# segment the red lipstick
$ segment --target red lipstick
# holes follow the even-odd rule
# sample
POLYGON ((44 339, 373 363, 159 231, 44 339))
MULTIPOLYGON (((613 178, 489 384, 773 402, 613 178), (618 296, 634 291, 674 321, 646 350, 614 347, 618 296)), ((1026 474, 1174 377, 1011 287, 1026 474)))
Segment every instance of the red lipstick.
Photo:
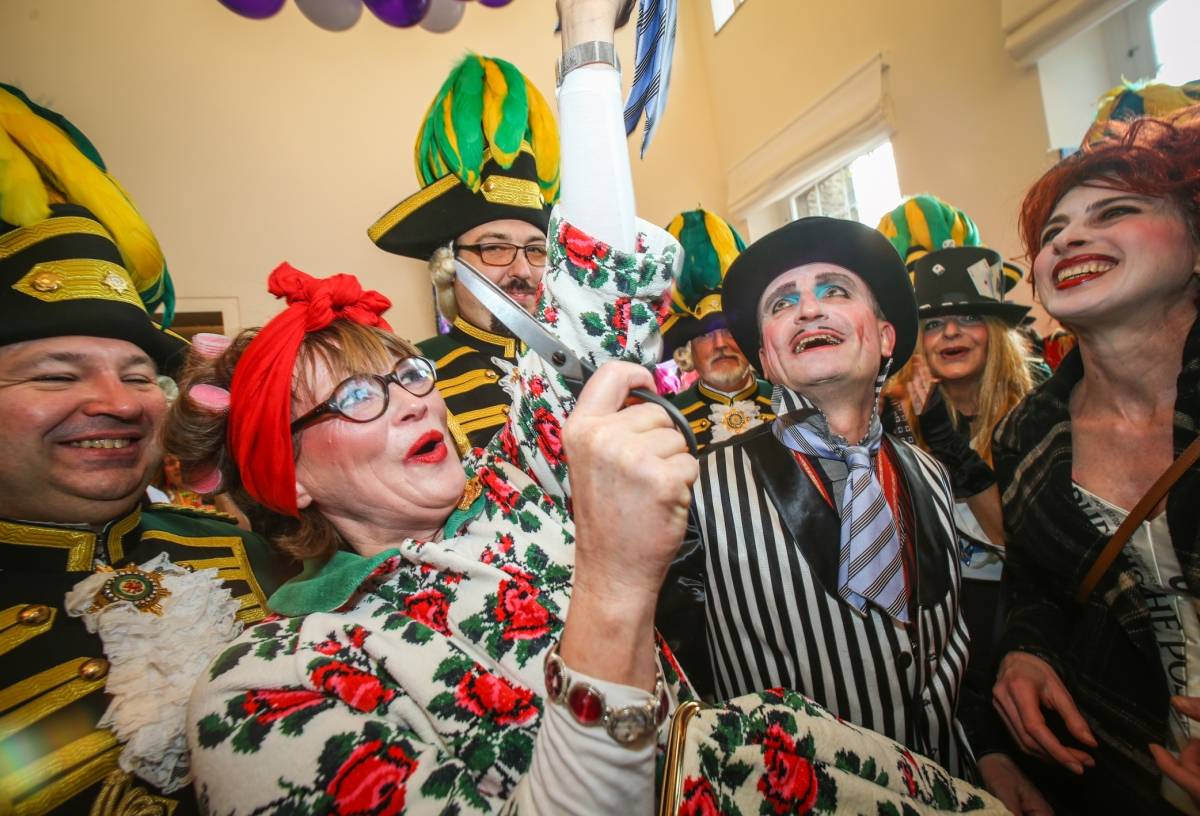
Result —
POLYGON ((430 430, 418 438, 409 449, 404 460, 414 462, 434 464, 443 461, 446 457, 448 452, 447 447, 444 443, 444 436, 440 431, 430 430))

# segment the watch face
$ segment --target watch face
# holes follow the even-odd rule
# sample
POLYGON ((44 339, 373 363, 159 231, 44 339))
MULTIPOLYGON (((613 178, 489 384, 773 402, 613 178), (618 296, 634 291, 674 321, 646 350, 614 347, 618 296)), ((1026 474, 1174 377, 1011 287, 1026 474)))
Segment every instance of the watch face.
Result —
POLYGON ((626 745, 636 742, 646 735, 653 727, 647 710, 641 706, 627 706, 610 714, 607 726, 608 733, 617 742, 626 745))

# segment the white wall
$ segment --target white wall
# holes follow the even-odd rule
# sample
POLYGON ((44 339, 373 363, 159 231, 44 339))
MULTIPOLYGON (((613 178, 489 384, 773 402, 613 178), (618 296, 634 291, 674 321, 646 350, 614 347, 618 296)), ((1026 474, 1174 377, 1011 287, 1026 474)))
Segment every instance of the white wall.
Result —
MULTIPOLYGON (((559 51, 553 2, 520 0, 495 11, 471 2, 459 27, 449 34, 389 28, 367 12, 350 32, 330 33, 313 26, 289 2, 275 18, 256 22, 234 15, 214 0, 4 0, 0 5, 0 78, 68 117, 92 139, 159 237, 184 305, 234 301, 239 325, 260 325, 279 308, 264 287, 268 272, 283 259, 316 276, 350 271, 394 300, 391 324, 408 337, 421 338, 433 331, 433 309, 424 265, 381 252, 364 234, 376 217, 417 188, 411 157, 418 124, 449 68, 469 49, 508 59, 522 68, 553 103, 553 62, 559 51)), ((679 209, 724 200, 703 67, 693 67, 698 33, 692 1, 684 4, 670 107, 646 161, 633 164, 640 212, 663 224, 679 209)), ((628 64, 632 62, 633 25, 622 32, 620 49, 628 64)))

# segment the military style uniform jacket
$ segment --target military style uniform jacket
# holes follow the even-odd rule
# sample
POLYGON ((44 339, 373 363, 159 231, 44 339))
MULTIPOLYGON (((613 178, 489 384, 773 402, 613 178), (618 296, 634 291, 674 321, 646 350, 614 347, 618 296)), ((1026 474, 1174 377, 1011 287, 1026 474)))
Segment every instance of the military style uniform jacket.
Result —
POLYGON ((197 812, 191 786, 166 795, 117 768, 122 744, 110 730, 96 728, 111 699, 104 689, 109 666, 99 635, 88 633, 81 618, 67 616, 63 598, 98 566, 137 566, 163 553, 175 564, 194 569, 213 568, 240 607, 236 617, 248 625, 266 616, 266 597, 286 578, 286 567, 258 536, 235 527, 225 514, 166 505, 148 505, 112 521, 101 530, 0 520, 0 814, 84 813, 111 814, 183 814, 197 812), (127 793, 140 788, 144 795, 135 803, 127 793))
POLYGON ((445 401, 452 419, 450 429, 460 447, 484 447, 505 422, 512 398, 499 383, 510 373, 493 362, 493 358, 499 358, 515 366, 519 343, 516 339, 488 332, 459 317, 454 320, 450 333, 432 337, 417 344, 423 355, 435 363, 438 377, 437 388, 445 401))
POLYGON ((699 379, 691 387, 672 397, 672 401, 686 417, 696 438, 699 450, 712 443, 723 441, 774 419, 772 400, 773 387, 766 380, 757 380, 736 394, 728 395, 707 386, 699 379))

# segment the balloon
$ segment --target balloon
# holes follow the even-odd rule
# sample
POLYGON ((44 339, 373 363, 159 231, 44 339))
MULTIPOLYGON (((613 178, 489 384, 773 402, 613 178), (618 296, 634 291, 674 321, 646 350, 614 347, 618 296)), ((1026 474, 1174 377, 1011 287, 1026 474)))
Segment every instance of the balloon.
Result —
POLYGON ((362 0, 295 0, 297 6, 308 20, 319 27, 328 31, 344 31, 355 25, 361 16, 362 10, 362 0))
POLYGON ((266 19, 278 13, 284 4, 285 0, 220 0, 222 5, 240 15, 253 19, 266 19))
POLYGON ((512 0, 478 0, 482 5, 493 8, 499 8, 509 4, 512 0))
POLYGON ((465 3, 461 0, 432 0, 429 11, 420 24, 425 29, 435 33, 444 33, 453 29, 462 19, 465 9, 465 3))
POLYGON ((431 0, 363 0, 364 4, 382 21, 387 24, 398 27, 410 27, 416 25, 425 17, 429 10, 431 0))

